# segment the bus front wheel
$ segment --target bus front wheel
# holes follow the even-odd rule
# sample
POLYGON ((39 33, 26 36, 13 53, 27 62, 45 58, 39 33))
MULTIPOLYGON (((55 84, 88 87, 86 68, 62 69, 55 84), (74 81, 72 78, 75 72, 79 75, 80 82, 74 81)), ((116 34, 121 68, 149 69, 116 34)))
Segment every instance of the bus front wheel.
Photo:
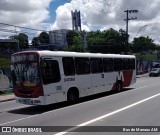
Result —
POLYGON ((79 94, 77 90, 76 89, 72 89, 68 91, 67 97, 67 101, 70 103, 76 103, 77 102, 79 98, 79 94))

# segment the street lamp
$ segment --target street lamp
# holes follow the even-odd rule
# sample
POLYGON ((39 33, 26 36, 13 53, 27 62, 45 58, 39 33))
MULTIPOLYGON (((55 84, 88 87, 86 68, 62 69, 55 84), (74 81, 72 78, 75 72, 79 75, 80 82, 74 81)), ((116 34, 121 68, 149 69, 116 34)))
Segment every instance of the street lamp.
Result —
POLYGON ((149 25, 145 25, 141 27, 138 31, 135 37, 137 37, 137 36, 142 29, 147 26, 149 25))

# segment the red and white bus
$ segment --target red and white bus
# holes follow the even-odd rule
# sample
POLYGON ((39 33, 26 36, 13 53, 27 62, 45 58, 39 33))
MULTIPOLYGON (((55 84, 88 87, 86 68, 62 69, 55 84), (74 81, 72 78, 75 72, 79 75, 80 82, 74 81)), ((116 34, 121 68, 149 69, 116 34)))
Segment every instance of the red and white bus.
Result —
POLYGON ((123 87, 127 87, 136 82, 136 60, 134 55, 105 54, 83 53, 55 51, 25 51, 13 54, 11 58, 12 64, 12 71, 14 78, 14 93, 16 97, 16 102, 26 104, 40 105, 44 105, 51 104, 64 101, 75 101, 79 98, 103 92, 112 90, 116 90, 120 91, 123 87))

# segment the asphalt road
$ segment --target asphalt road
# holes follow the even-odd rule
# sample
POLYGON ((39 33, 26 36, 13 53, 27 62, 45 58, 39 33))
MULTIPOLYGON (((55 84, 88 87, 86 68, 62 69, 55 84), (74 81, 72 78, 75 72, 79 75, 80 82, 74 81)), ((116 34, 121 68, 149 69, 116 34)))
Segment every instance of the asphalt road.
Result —
MULTIPOLYGON (((34 106, 18 104, 13 101, 4 102, 0 104, 0 126, 6 127, 7 126, 43 126, 61 126, 59 127, 49 127, 52 128, 59 128, 58 132, 42 133, 36 133, 42 135, 51 135, 55 134, 60 135, 64 134, 93 135, 97 135, 101 134, 108 135, 160 135, 160 132, 156 132, 157 129, 155 127, 155 132, 130 132, 131 128, 136 128, 133 126, 137 126, 141 128, 141 126, 146 126, 150 129, 148 126, 154 126, 152 127, 160 126, 160 77, 156 77, 152 78, 149 77, 137 78, 137 83, 133 85, 129 88, 125 88, 123 91, 118 93, 112 92, 105 93, 87 98, 82 99, 80 102, 74 105, 67 105, 67 103, 63 103, 46 106, 34 106), (111 130, 115 132, 104 132, 108 127, 109 125, 111 130), (115 130, 127 130, 123 132, 116 132, 115 130), (95 126, 88 130, 87 126, 95 126), (85 128, 77 127, 78 126, 85 126, 85 128), (66 130, 70 130, 62 133, 62 131, 66 130), (85 129, 86 128, 88 132, 84 132, 85 129), (75 127, 69 127, 67 126, 77 126, 75 127), (128 128, 125 126, 129 126, 128 128), (60 127, 65 126, 67 127, 60 127)), ((0 133, 0 134, 4 135, 9 133, 0 133)), ((10 133, 15 135, 20 133, 10 133)), ((24 134, 32 134, 30 133, 22 133, 24 134)))

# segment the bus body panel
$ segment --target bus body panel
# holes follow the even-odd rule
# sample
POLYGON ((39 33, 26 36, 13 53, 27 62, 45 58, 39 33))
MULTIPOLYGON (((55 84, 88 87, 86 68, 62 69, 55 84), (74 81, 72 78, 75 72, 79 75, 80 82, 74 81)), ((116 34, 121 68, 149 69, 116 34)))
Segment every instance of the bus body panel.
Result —
POLYGON ((77 75, 75 76, 76 80, 75 78, 75 84, 77 84, 77 85, 80 90, 80 95, 81 97, 86 96, 88 96, 94 94, 93 87, 92 89, 91 82, 91 74, 87 75, 77 75))

